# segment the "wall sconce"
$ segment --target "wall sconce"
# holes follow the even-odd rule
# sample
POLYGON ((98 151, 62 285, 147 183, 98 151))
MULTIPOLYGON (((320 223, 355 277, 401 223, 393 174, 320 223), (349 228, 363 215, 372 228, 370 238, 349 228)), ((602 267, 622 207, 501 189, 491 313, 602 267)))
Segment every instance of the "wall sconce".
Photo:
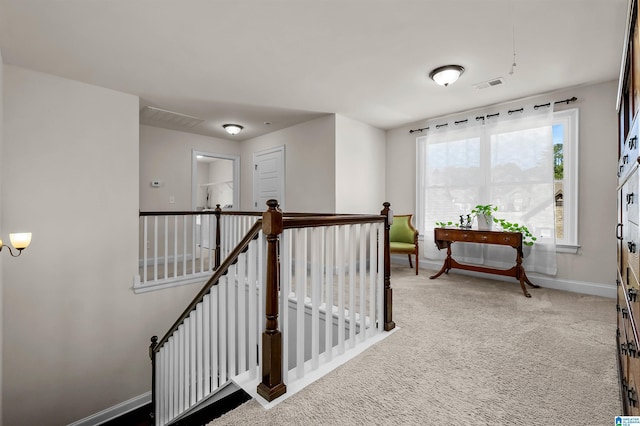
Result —
POLYGON ((236 124, 224 124, 222 127, 226 130, 228 134, 233 135, 235 135, 239 133, 243 128, 243 126, 236 124))
POLYGON ((428 76, 438 84, 445 87, 455 82, 465 70, 464 67, 457 65, 447 65, 434 69, 428 76))
POLYGON ((1 238, 0 240, 0 252, 5 247, 7 247, 12 257, 17 257, 21 254, 22 250, 26 249, 30 244, 32 236, 32 233, 28 232, 29 233, 10 233, 10 241, 14 248, 18 250, 18 252, 16 255, 11 249, 11 247, 3 245, 1 238))

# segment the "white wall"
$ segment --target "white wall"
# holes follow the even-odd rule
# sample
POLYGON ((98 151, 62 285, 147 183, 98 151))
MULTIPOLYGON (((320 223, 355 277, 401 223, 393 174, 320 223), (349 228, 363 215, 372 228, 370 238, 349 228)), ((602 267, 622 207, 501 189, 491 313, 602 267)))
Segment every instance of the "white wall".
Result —
MULTIPOLYGON (((241 191, 241 210, 256 210, 253 206, 253 153, 285 145, 285 210, 291 212, 335 212, 335 115, 328 115, 304 123, 251 139, 242 142, 241 191)), ((266 205, 256 209, 261 211, 266 210, 266 205)))
POLYGON ((366 124, 340 115, 336 115, 335 168, 335 181, 336 213, 345 213, 377 214, 382 210, 385 194, 385 159, 386 153, 385 132, 366 124))
MULTIPOLYGON (((0 256, 0 426, 3 426, 3 407, 2 403, 3 399, 2 385, 3 381, 2 356, 3 352, 3 348, 2 344, 3 340, 3 328, 4 330, 3 320, 4 316, 3 311, 3 262, 4 256, 0 256)), ((3 107, 4 102, 3 89, 3 73, 4 69, 1 65, 3 63, 1 50, 0 52, 0 165, 3 165, 3 143, 4 129, 3 124, 4 120, 3 107)), ((2 224, 2 182, 2 173, 0 173, 0 224, 2 224)), ((0 225, 0 239, 3 235, 3 229, 0 225)))
MULTIPOLYGON (((558 271, 555 278, 579 282, 614 285, 616 253, 614 233, 616 222, 616 191, 617 181, 615 172, 617 165, 617 119, 615 107, 617 82, 612 81, 599 84, 568 89, 543 96, 528 98, 527 102, 535 103, 537 99, 546 99, 560 100, 576 96, 578 101, 567 106, 579 108, 579 243, 581 247, 578 254, 557 253, 558 271)), ((416 139, 421 133, 410 134, 409 130, 423 127, 427 119, 387 131, 386 160, 386 178, 387 198, 395 212, 415 212, 416 206, 415 193, 416 189, 416 139)), ((568 108, 559 104, 555 110, 568 108)))
POLYGON ((70 423, 149 391, 151 378, 148 346, 151 335, 164 333, 198 290, 189 286, 138 295, 131 290, 133 277, 137 272, 139 188, 138 97, 11 66, 4 64, 4 140, 0 169, 2 185, 2 232, 28 230, 33 232, 33 243, 19 258, 5 259, 2 272, 4 317, 3 370, 4 423, 12 425, 56 425, 70 423))
POLYGON ((240 155, 240 147, 237 142, 143 125, 140 125, 140 156, 142 160, 140 166, 140 210, 145 211, 175 211, 192 209, 192 150, 201 151, 217 154, 240 155), (162 185, 158 188, 152 188, 149 183, 153 180, 160 180, 162 185), (174 196, 175 203, 169 203, 169 196, 174 196))

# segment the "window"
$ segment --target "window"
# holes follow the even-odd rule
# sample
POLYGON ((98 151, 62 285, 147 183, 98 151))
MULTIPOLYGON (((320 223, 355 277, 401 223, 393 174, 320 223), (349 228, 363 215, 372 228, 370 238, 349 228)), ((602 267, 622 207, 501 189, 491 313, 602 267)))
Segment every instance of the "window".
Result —
MULTIPOLYGON (((578 187, 578 109, 555 112, 535 110, 514 110, 478 116, 473 119, 453 121, 432 126, 428 135, 417 139, 417 201, 416 212, 417 224, 425 243, 423 253, 426 258, 435 259, 442 255, 430 244, 433 227, 439 222, 463 221, 475 205, 491 203, 499 208, 499 217, 508 221, 525 224, 537 238, 527 262, 533 270, 544 273, 555 274, 555 252, 576 252, 578 247, 577 225, 578 187)), ((479 253, 472 261, 483 263, 501 261, 496 256, 479 253)))
POLYGON ((553 124, 555 200, 556 225, 556 248, 558 252, 567 252, 576 253, 578 246, 578 109, 571 109, 554 113, 553 124))

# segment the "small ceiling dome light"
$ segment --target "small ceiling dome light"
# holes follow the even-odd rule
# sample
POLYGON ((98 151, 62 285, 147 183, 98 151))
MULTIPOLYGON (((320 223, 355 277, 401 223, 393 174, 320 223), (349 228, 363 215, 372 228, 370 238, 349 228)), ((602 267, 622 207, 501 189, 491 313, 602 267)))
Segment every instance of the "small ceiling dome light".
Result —
POLYGON ((225 124, 222 126, 226 131, 227 133, 231 135, 235 135, 239 133, 243 128, 243 126, 236 124, 225 124))
POLYGON ((434 69, 428 76, 438 84, 445 87, 455 82, 465 70, 464 67, 457 65, 447 65, 434 69))

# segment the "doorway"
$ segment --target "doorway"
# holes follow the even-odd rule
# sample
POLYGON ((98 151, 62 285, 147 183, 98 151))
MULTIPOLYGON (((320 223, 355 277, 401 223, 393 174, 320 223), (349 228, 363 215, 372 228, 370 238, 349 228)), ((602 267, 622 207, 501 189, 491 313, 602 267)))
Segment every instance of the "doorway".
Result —
POLYGON ((223 210, 238 210, 239 202, 239 183, 240 157, 192 150, 192 210, 214 210, 219 203, 223 210))
POLYGON ((257 152, 254 155, 253 200, 255 210, 262 211, 266 209, 266 202, 270 199, 276 199, 281 209, 285 210, 285 178, 284 174, 285 166, 285 145, 279 147, 257 152))

